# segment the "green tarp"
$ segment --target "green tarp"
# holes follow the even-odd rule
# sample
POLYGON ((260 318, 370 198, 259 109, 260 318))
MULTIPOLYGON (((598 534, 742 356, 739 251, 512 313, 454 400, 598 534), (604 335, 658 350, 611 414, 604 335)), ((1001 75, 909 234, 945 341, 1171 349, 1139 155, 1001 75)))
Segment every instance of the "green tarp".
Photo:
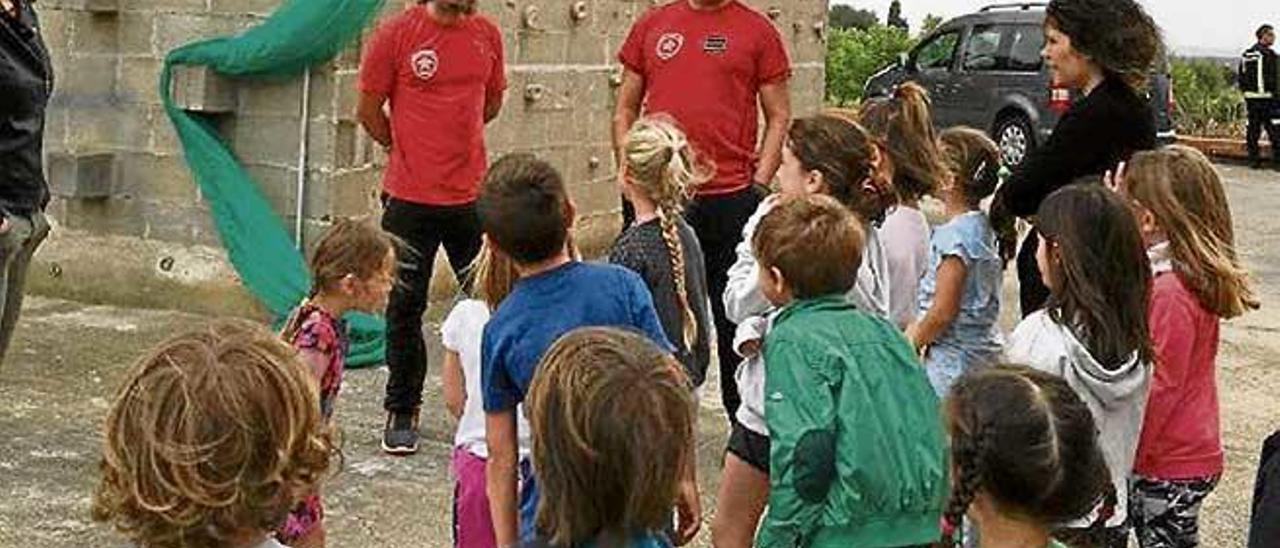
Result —
MULTIPOLYGON (((359 35, 381 9, 381 0, 288 0, 262 23, 233 36, 215 38, 186 45, 168 52, 160 80, 160 93, 183 148, 185 157, 214 218, 217 231, 244 286, 280 319, 305 296, 311 282, 302 253, 297 249, 281 219, 211 125, 202 115, 176 108, 171 97, 170 84, 174 65, 201 65, 231 77, 280 80, 298 77, 308 68, 328 61, 359 35)), ((383 320, 369 315, 352 315, 348 318, 351 331, 351 347, 347 362, 351 367, 381 363, 385 353, 383 320)))

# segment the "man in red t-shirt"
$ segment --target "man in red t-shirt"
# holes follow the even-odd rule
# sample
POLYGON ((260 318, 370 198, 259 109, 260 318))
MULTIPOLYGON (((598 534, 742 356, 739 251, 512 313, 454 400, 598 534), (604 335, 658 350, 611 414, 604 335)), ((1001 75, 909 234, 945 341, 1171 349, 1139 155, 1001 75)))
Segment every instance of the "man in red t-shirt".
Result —
POLYGON ((398 281, 391 293, 387 310, 387 363, 390 371, 384 404, 388 414, 382 442, 384 452, 409 455, 418 449, 417 425, 427 361, 421 326, 436 252, 442 244, 459 282, 481 246, 481 231, 475 207, 479 184, 487 169, 483 127, 499 114, 506 86, 502 34, 490 20, 475 13, 475 0, 423 0, 383 21, 366 42, 359 75, 359 119, 372 138, 387 148, 390 158, 383 180, 384 207, 382 227, 408 244, 399 256, 398 281), (389 105, 389 118, 383 105, 389 105))
POLYGON ((779 32, 767 17, 737 0, 677 0, 650 9, 635 22, 617 57, 625 68, 614 120, 613 135, 615 149, 621 147, 626 134, 643 109, 646 113, 666 113, 675 118, 701 156, 717 165, 714 179, 703 185, 686 211, 686 219, 698 235, 705 257, 709 292, 717 331, 722 399, 731 422, 740 401, 733 377, 739 361, 733 351, 734 325, 726 320, 722 297, 743 227, 760 202, 763 188, 771 182, 781 162, 781 149, 790 116, 788 85, 790 63, 779 32), (766 122, 763 140, 758 145, 760 109, 766 122))

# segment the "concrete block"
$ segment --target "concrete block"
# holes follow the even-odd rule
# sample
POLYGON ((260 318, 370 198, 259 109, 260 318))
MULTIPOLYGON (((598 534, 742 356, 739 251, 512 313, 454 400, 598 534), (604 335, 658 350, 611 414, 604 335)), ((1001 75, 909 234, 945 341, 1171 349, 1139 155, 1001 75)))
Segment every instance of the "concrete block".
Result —
POLYGON ((238 118, 235 122, 231 140, 232 148, 238 157, 247 163, 280 166, 292 166, 296 164, 299 150, 299 118, 256 116, 238 118))
POLYGON ((148 134, 146 107, 128 108, 120 104, 90 104, 69 109, 68 145, 73 149, 84 150, 116 149, 128 145, 136 146, 145 144, 148 134))
POLYGON ((123 12, 118 17, 118 53, 128 56, 134 55, 153 56, 158 57, 164 55, 167 51, 157 51, 154 40, 156 35, 155 14, 150 12, 123 12))
POLYGON ((217 13, 225 13, 239 15, 243 15, 247 14, 261 16, 267 15, 274 11, 280 4, 280 0, 210 0, 210 7, 212 12, 217 13))
POLYGON ((47 159, 48 178, 51 193, 62 197, 83 200, 95 200, 108 198, 112 192, 114 173, 115 154, 108 152, 78 153, 57 152, 48 154, 47 159))
POLYGON ((85 231, 97 235, 144 237, 146 225, 144 213, 138 200, 117 198, 93 201, 67 200, 65 205, 64 226, 69 229, 85 231))
POLYGON ((296 200, 297 171, 293 169, 273 166, 250 165, 245 168, 258 186, 263 195, 272 206, 273 210, 280 216, 294 216, 296 200))
POLYGON ((567 58, 568 52, 569 35, 567 31, 553 31, 531 30, 524 29, 517 32, 517 40, 515 55, 511 56, 515 63, 528 65, 533 64, 561 64, 567 58))
POLYGON ((110 55, 73 56, 63 61, 61 65, 55 65, 56 82, 52 101, 58 105, 72 108, 103 107, 113 105, 116 101, 115 91, 119 62, 118 56, 110 55))
POLYGON ((181 156, 171 155, 159 155, 142 152, 121 153, 118 158, 118 179, 115 192, 120 196, 143 200, 157 200, 174 203, 187 204, 196 202, 199 196, 198 188, 186 163, 181 156))
POLYGON ((96 13, 82 12, 76 12, 72 19, 72 38, 71 49, 77 54, 113 54, 119 52, 119 19, 115 17, 104 17, 96 13))
POLYGON ((84 12, 100 16, 109 17, 117 15, 121 10, 121 0, 61 0, 57 2, 57 6, 64 10, 84 12))
POLYGON ((333 217, 357 217, 375 213, 380 209, 379 197, 381 190, 381 170, 366 168, 340 171, 329 175, 328 195, 329 194, 327 214, 333 217))
POLYGON ((43 1, 35 5, 39 16, 40 26, 39 30, 43 40, 52 55, 64 55, 70 50, 71 19, 75 16, 75 12, 55 9, 48 9, 43 1))
POLYGON ((119 78, 117 85, 117 95, 121 102, 151 105, 162 105, 158 89, 160 72, 162 63, 158 58, 146 57, 122 57, 120 61, 119 78))
POLYGON ((150 149, 157 154, 166 155, 178 155, 182 154, 181 144, 172 123, 162 106, 151 106, 153 113, 149 120, 150 124, 150 149))
POLYGON ((210 113, 226 113, 234 111, 237 107, 236 82, 217 73, 205 66, 194 66, 180 65, 173 68, 171 91, 175 105, 185 110, 210 113))
POLYGON ((331 115, 334 119, 346 121, 355 121, 357 117, 357 111, 360 93, 358 87, 358 71, 342 69, 333 73, 330 81, 332 89, 332 110, 331 115))
POLYGON ((570 30, 568 39, 566 63, 581 65, 601 65, 611 63, 617 53, 608 48, 607 34, 592 28, 575 28, 570 30))
POLYGON ((193 202, 171 202, 159 200, 137 200, 139 211, 138 216, 142 218, 143 238, 160 241, 184 244, 190 244, 194 241, 195 221, 198 217, 210 215, 206 204, 193 202))
POLYGON ((167 13, 200 13, 207 12, 207 0, 119 0, 123 11, 151 11, 167 13))
POLYGON ((357 142, 360 130, 354 122, 338 122, 322 119, 313 120, 308 136, 308 165, 312 168, 330 171, 355 167, 357 142))
MULTIPOLYGON (((258 21, 251 18, 210 15, 209 14, 157 13, 155 41, 156 51, 162 54, 182 45, 202 39, 233 33, 253 25, 258 21)), ((159 10, 160 6, 139 9, 146 11, 159 10)), ((204 0, 199 0, 200 10, 204 9, 204 0)))
POLYGON ((63 107, 53 106, 46 111, 44 134, 44 149, 46 153, 65 151, 69 149, 69 126, 68 119, 70 110, 63 107))
POLYGON ((515 97, 509 97, 509 101, 523 101, 524 110, 531 112, 544 112, 569 111, 577 105, 573 92, 573 75, 567 71, 524 72, 518 81, 519 85, 509 87, 509 93, 515 92, 515 97))
MULTIPOLYGON (((237 110, 240 115, 298 116, 301 110, 302 94, 302 77, 280 81, 244 82, 239 86, 239 102, 237 110)), ((315 89, 315 82, 313 78, 311 89, 315 89)))

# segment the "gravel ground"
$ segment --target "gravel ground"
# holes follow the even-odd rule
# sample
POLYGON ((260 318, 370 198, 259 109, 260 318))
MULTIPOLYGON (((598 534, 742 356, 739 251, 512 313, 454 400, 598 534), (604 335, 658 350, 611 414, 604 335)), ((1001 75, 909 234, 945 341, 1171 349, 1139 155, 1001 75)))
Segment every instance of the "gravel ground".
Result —
MULTIPOLYGON (((120 536, 88 519, 88 506, 94 484, 100 424, 126 366, 146 347, 179 330, 208 320, 176 312, 99 307, 34 297, 30 298, 7 362, 0 371, 0 469, 0 547, 126 547, 120 536)), ((1243 547, 1247 533, 1250 500, 1261 440, 1280 425, 1280 376, 1274 369, 1280 350, 1280 315, 1274 307, 1280 294, 1280 199, 1280 174, 1223 166, 1237 220, 1239 247, 1255 276, 1265 309, 1224 325, 1219 374, 1228 469, 1218 489, 1205 506, 1202 527, 1204 546, 1243 547)), ((351 371, 336 416, 345 433, 345 465, 328 487, 326 498, 332 547, 441 547, 450 545, 450 484, 447 463, 452 427, 440 402, 437 372, 439 345, 431 340, 432 367, 423 422, 424 444, 420 454, 407 458, 384 457, 377 448, 384 369, 351 371)), ((704 389, 698 441, 705 507, 709 519, 719 457, 726 435, 715 378, 704 389)), ((696 544, 710 546, 706 528, 696 544)))

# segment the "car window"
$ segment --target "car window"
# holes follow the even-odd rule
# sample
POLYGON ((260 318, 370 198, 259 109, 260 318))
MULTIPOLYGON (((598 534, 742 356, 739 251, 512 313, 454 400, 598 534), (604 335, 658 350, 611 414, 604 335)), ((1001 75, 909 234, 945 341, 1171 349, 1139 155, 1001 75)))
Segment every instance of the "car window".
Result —
POLYGON ((945 70, 950 68, 954 59, 956 47, 959 41, 959 31, 954 31, 938 35, 920 47, 916 51, 916 67, 921 70, 945 70))
POLYGON ((1019 25, 1007 28, 1010 45, 1007 70, 1018 71, 1039 72, 1042 66, 1041 51, 1044 45, 1044 36, 1042 27, 1037 25, 1019 25))
POLYGON ((977 71, 1000 70, 1003 63, 1000 54, 1002 32, 1000 27, 988 25, 975 26, 965 47, 963 67, 965 71, 977 71))

